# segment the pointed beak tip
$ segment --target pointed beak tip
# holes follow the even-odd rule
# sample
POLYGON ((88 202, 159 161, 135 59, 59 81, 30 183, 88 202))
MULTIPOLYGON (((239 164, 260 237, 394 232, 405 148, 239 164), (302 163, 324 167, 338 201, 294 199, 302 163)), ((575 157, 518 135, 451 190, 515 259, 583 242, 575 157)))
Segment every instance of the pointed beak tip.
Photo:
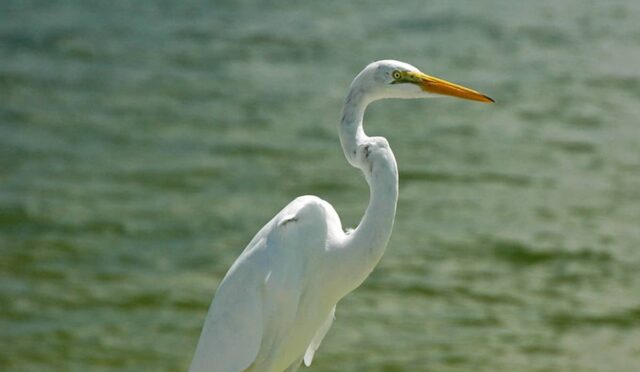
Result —
POLYGON ((495 103, 495 100, 488 96, 484 95, 482 96, 487 100, 484 102, 489 103, 495 103))

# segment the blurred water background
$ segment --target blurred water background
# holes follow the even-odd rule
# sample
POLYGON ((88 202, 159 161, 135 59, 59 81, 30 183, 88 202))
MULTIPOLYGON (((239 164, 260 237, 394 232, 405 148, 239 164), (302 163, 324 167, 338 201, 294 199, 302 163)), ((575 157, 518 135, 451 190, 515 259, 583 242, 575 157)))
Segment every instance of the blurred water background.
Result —
POLYGON ((480 90, 498 100, 493 106, 452 99, 378 102, 369 109, 366 120, 368 134, 387 136, 399 162, 401 191, 395 229, 385 257, 365 284, 338 304, 337 319, 308 371, 640 371, 640 27, 640 2, 564 0, 519 2, 497 1, 317 1, 4 1, 0 2, 0 369, 4 371, 186 371, 214 290, 231 263, 261 226, 298 194, 315 194, 333 203, 347 227, 357 224, 369 200, 364 179, 344 161, 337 137, 338 114, 349 83, 359 70, 373 60, 391 58, 409 62, 427 72, 480 90))

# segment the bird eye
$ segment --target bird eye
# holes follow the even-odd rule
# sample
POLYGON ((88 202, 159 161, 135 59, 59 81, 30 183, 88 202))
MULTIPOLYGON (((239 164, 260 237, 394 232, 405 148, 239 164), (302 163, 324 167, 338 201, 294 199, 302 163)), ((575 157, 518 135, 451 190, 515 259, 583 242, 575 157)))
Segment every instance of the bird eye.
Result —
POLYGON ((399 80, 402 76, 401 72, 396 70, 392 73, 392 77, 397 80, 399 80))

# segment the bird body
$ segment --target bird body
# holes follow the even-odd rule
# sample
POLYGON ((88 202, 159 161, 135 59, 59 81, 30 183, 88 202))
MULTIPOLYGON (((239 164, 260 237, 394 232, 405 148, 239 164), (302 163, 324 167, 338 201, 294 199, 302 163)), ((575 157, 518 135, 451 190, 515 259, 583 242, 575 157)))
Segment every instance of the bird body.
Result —
MULTIPOLYGON (((326 239, 342 229, 338 215, 328 203, 314 196, 303 196, 294 200, 263 227, 232 266, 220 285, 210 311, 197 352, 207 357, 193 360, 192 371, 282 371, 305 354, 314 336, 322 325, 333 320, 333 308, 332 297, 328 285, 331 278, 324 278, 325 273, 320 270, 326 247, 326 239), (239 354, 243 356, 236 359, 228 356, 239 354), (313 296, 304 296, 308 293, 324 294, 313 296), (306 244, 296 244, 302 241, 306 244)), ((309 363, 316 349, 309 350, 309 363)))
POLYGON ((340 140, 348 163, 362 171, 370 189, 370 201, 364 216, 358 226, 350 232, 344 232, 339 216, 329 203, 315 196, 300 196, 283 209, 258 232, 231 267, 219 286, 207 316, 189 372, 267 372, 296 371, 301 364, 310 365, 317 349, 333 322, 336 303, 363 282, 380 260, 390 237, 394 221, 398 194, 398 174, 395 158, 386 138, 366 136, 362 126, 364 111, 369 103, 382 98, 418 98, 437 93, 484 101, 489 98, 469 89, 422 74, 413 66, 397 61, 378 61, 367 66, 354 80, 345 101, 340 126, 340 140))

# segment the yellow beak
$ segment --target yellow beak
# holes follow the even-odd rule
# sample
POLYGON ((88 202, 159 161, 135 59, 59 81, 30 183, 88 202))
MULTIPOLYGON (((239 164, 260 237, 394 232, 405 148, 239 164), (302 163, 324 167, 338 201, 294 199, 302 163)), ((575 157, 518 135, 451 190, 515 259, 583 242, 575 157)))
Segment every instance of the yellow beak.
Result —
POLYGON ((409 81, 420 86, 423 91, 436 94, 445 95, 488 103, 496 102, 493 99, 483 94, 471 89, 434 77, 418 72, 407 72, 406 77, 409 81))

